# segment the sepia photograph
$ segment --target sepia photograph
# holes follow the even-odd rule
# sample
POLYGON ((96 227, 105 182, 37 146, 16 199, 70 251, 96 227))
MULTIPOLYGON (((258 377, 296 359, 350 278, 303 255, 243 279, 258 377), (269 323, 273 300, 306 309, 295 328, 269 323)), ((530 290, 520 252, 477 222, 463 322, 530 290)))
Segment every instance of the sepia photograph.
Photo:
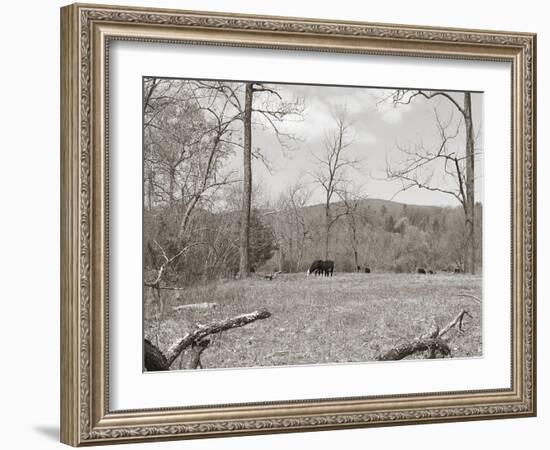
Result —
POLYGON ((147 76, 142 78, 143 226, 143 371, 243 368, 417 360, 422 359, 483 357, 483 92, 432 89, 419 87, 313 85, 241 80, 188 79, 147 76))

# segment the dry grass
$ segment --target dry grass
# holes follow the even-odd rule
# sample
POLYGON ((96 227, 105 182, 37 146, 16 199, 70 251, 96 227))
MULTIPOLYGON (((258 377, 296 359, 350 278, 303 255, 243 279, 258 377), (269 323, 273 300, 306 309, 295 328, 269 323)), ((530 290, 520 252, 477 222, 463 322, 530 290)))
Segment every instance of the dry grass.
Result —
MULTIPOLYGON (((205 368, 218 368, 372 361, 382 352, 394 346, 422 335, 430 330, 434 321, 442 328, 464 308, 473 316, 466 319, 464 334, 453 329, 447 334, 454 357, 482 356, 481 305, 472 298, 456 296, 462 292, 481 298, 481 276, 446 274, 426 275, 385 273, 381 274, 338 273, 332 278, 306 278, 304 274, 283 274, 271 282, 257 277, 240 281, 224 281, 183 291, 163 291, 166 305, 164 319, 159 319, 151 291, 146 289, 145 321, 144 326, 145 336, 164 350, 175 340, 198 325, 265 308, 272 313, 272 317, 213 337, 211 346, 203 353, 202 361, 205 368), (177 312, 172 310, 173 306, 214 301, 219 307, 212 309, 183 309, 177 312)), ((178 369, 177 361, 171 368, 178 369)))

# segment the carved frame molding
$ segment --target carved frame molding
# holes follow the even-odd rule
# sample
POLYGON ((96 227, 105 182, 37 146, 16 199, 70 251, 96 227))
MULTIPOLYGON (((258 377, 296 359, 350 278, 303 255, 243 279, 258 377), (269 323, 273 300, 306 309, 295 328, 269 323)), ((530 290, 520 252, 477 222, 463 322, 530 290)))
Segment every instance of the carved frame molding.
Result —
POLYGON ((74 4, 61 9, 61 149, 62 191, 61 344, 62 360, 61 439, 73 446, 134 441, 316 430, 337 428, 528 416, 536 414, 536 312, 535 308, 536 244, 535 128, 536 38, 534 34, 318 20, 74 4), (107 333, 108 303, 106 296, 108 243, 106 238, 108 199, 106 195, 108 155, 108 112, 105 107, 108 82, 108 45, 113 39, 206 44, 264 48, 413 56, 419 57, 509 61, 512 67, 512 154, 513 162, 512 187, 512 335, 512 387, 506 390, 414 394, 399 396, 262 403, 205 407, 113 412, 108 409, 108 337, 107 333))

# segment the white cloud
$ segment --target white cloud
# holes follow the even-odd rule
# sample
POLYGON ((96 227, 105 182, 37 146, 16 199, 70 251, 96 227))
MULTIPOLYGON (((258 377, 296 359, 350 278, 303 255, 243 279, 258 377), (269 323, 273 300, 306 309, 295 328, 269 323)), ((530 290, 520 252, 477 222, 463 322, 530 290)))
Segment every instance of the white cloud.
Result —
POLYGON ((396 108, 389 108, 384 111, 380 113, 380 118, 386 122, 392 124, 396 124, 402 121, 404 114, 403 108, 399 108, 395 107, 396 108))
POLYGON ((370 144, 368 145, 374 144, 378 142, 378 138, 371 132, 365 127, 361 128, 358 128, 354 135, 354 141, 359 144, 370 144))

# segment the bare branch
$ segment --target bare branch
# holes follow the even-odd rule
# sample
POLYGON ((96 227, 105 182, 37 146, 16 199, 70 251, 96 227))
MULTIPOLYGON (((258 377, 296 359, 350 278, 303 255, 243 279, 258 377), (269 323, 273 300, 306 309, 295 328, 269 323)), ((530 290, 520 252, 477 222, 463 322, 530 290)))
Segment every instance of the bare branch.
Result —
POLYGON ((259 310, 251 313, 239 315, 229 319, 213 322, 207 325, 200 325, 194 330, 188 333, 182 338, 175 341, 164 354, 154 345, 147 339, 144 340, 145 352, 145 369, 149 371, 161 371, 170 370, 170 367, 173 363, 184 350, 197 346, 201 349, 198 353, 194 350, 192 359, 196 364, 191 363, 187 368, 197 368, 200 355, 204 349, 208 346, 209 342, 206 338, 208 335, 220 333, 230 329, 244 326, 255 321, 269 318, 272 314, 266 310, 259 310))
POLYGON ((458 137, 462 123, 462 118, 454 127, 452 113, 446 121, 440 118, 438 111, 434 110, 436 125, 440 139, 439 143, 435 149, 427 149, 422 142, 416 144, 411 148, 405 148, 396 143, 397 150, 403 155, 402 160, 397 164, 398 168, 394 168, 390 162, 386 160, 386 179, 401 181, 401 187, 394 195, 392 199, 396 197, 399 193, 413 188, 417 188, 435 192, 440 192, 452 196, 464 207, 466 203, 465 180, 462 162, 465 157, 450 149, 450 143, 458 137), (441 186, 433 181, 434 172, 439 162, 443 164, 443 173, 453 180, 455 188, 441 186))
POLYGON ((213 322, 207 325, 201 325, 193 331, 188 333, 182 338, 172 344, 166 353, 166 359, 169 367, 175 360, 183 350, 209 335, 219 333, 230 329, 244 326, 257 320, 261 320, 269 318, 272 314, 266 310, 259 310, 251 313, 241 315, 225 320, 213 322))

